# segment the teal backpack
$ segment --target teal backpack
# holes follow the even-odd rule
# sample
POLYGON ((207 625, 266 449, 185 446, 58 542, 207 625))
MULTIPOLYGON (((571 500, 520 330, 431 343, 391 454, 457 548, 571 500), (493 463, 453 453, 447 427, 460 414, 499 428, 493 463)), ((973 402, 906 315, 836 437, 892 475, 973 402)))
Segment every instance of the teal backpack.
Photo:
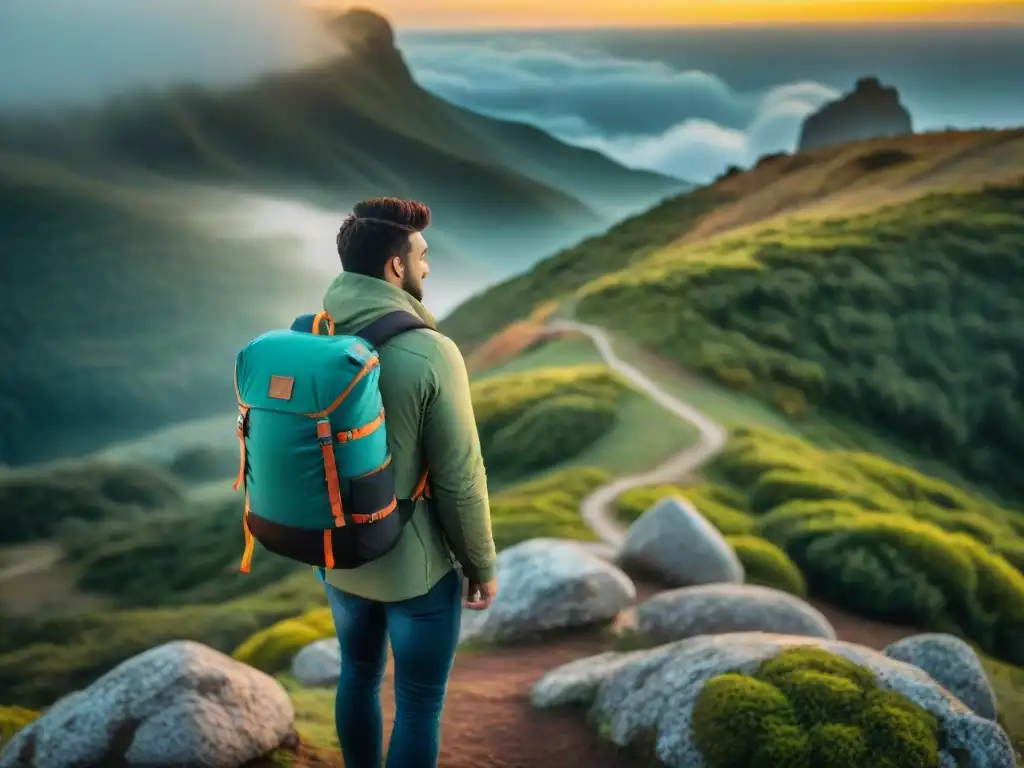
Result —
POLYGON ((393 468, 388 450, 385 413, 379 388, 379 358, 377 350, 398 334, 426 326, 416 315, 396 310, 352 335, 334 335, 334 323, 326 312, 298 317, 289 330, 274 330, 257 337, 238 352, 235 364, 235 386, 239 412, 237 427, 241 461, 234 489, 245 488, 244 520, 245 547, 240 570, 249 573, 255 540, 277 555, 320 568, 351 569, 381 557, 394 547, 419 498, 429 496, 425 471, 411 499, 396 499, 393 468))

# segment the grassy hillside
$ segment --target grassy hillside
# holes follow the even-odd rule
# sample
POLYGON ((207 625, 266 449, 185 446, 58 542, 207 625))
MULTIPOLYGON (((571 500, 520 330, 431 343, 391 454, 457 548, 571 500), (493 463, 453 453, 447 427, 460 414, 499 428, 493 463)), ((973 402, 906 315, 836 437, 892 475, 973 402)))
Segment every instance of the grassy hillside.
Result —
POLYGON ((1018 641, 1024 626, 1024 517, 942 481, 868 453, 821 450, 796 437, 762 430, 739 430, 705 472, 707 483, 692 489, 665 487, 630 490, 618 502, 619 515, 631 521, 664 495, 682 492, 726 536, 759 536, 784 551, 801 570, 813 595, 865 616, 960 635, 976 643, 987 653, 1024 666, 1024 648, 1018 641))
POLYGON ((1024 480, 1015 469, 1024 433, 1024 337, 1016 330, 1024 326, 1024 260, 1024 131, 926 136, 873 142, 805 155, 767 159, 756 169, 671 201, 616 228, 604 237, 546 260, 527 274, 472 300, 452 314, 446 328, 464 345, 475 345, 486 328, 505 325, 543 301, 560 297, 571 302, 576 313, 732 389, 755 395, 789 419, 831 414, 860 424, 920 456, 944 462, 977 481, 1024 499, 1024 480), (629 227, 637 233, 629 244, 622 235, 629 227))

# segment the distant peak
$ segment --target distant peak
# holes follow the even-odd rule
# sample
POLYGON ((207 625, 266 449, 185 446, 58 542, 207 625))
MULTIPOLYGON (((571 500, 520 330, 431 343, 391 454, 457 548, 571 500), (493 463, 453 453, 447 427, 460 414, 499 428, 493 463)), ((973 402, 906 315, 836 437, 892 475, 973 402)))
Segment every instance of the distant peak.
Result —
POLYGON ((334 17, 331 22, 332 28, 341 38, 344 43, 355 51, 396 51, 394 31, 389 21, 381 15, 368 9, 360 8, 353 8, 334 17))
POLYGON ((857 80, 854 89, 837 99, 826 104, 804 120, 797 149, 804 150, 858 140, 909 133, 913 132, 911 114, 901 102, 898 90, 894 86, 884 85, 877 76, 863 76, 857 80))

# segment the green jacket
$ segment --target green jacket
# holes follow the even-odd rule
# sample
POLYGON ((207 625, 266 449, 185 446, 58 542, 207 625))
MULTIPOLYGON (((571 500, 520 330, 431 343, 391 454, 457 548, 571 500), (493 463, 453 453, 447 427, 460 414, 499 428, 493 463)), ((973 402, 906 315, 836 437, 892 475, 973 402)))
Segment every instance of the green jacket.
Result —
MULTIPOLYGON (((395 602, 424 594, 459 562, 467 579, 485 581, 494 578, 496 556, 491 530, 486 478, 464 359, 455 343, 435 330, 421 329, 398 335, 380 350, 380 387, 386 415, 388 442, 396 472, 396 491, 400 499, 411 497, 424 467, 429 468, 429 482, 438 513, 434 515, 421 500, 394 549, 385 556, 356 569, 326 571, 327 582, 345 592, 378 601, 395 602)), ((334 321, 337 333, 352 333, 393 310, 412 311, 433 329, 437 325, 426 307, 403 291, 382 280, 355 274, 341 273, 328 288, 322 305, 334 321)))

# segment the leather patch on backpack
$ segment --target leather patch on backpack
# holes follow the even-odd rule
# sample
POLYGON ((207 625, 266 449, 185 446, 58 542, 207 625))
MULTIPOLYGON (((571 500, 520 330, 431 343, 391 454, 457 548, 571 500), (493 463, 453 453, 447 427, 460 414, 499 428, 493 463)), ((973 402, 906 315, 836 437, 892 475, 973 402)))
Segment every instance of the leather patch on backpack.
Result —
POLYGON ((269 390, 268 394, 270 398, 285 400, 291 400, 294 384, 294 378, 285 376, 271 375, 269 390))

